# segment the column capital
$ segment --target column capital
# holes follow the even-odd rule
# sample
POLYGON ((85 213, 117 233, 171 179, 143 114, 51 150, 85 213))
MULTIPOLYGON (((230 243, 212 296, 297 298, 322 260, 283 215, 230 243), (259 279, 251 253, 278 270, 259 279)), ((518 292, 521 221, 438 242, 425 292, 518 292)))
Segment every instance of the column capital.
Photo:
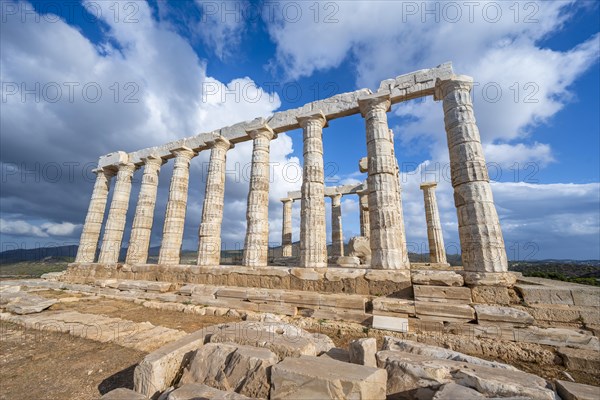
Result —
POLYGON ((469 76, 463 75, 454 75, 448 79, 442 80, 438 78, 435 85, 434 98, 435 101, 441 100, 449 93, 456 90, 464 90, 470 92, 473 86, 473 78, 469 76))
POLYGON ((211 148, 217 148, 225 150, 230 150, 228 149, 234 148, 234 144, 232 144, 229 140, 222 136, 219 136, 214 139, 208 142, 207 143, 208 147, 211 148))
POLYGON ((247 135, 254 140, 258 137, 262 137, 266 138, 270 140, 277 138, 277 134, 266 124, 264 124, 258 127, 246 130, 247 135))
POLYGON ((296 118, 301 127, 304 128, 309 124, 313 123, 314 124, 318 124, 322 127, 327 127, 328 123, 326 118, 323 112, 319 110, 320 111, 316 111, 298 116, 296 118))
POLYGON ((293 202, 295 200, 291 198, 281 198, 280 201, 285 204, 286 203, 291 202, 289 201, 293 202))
POLYGON ((126 162, 122 162, 118 164, 117 169, 118 167, 118 172, 124 171, 125 172, 130 172, 132 173, 136 171, 139 167, 137 166, 133 163, 126 162))
POLYGON ((370 110, 381 110, 385 112, 389 111, 391 106, 391 98, 389 89, 384 91, 378 92, 373 94, 362 97, 358 99, 358 103, 361 114, 364 118, 370 110))
POLYGON ((197 153, 188 147, 182 146, 174 149, 171 149, 170 152, 174 155, 179 158, 184 158, 188 160, 192 160, 190 159, 197 155, 197 153))
POLYGON ((116 168, 104 167, 100 167, 92 170, 93 173, 97 175, 101 173, 108 177, 112 177, 116 175, 117 171, 117 169, 116 168))
POLYGON ((425 182, 420 185, 420 189, 423 190, 434 190, 437 186, 437 182, 425 182))
POLYGON ((154 154, 149 155, 140 159, 143 161, 144 165, 148 165, 148 164, 160 166, 164 165, 167 161, 163 159, 163 158, 159 156, 154 154))
POLYGON ((330 195, 326 196, 329 197, 330 197, 332 201, 332 205, 335 206, 339 206, 341 202, 342 194, 340 193, 335 193, 330 195))

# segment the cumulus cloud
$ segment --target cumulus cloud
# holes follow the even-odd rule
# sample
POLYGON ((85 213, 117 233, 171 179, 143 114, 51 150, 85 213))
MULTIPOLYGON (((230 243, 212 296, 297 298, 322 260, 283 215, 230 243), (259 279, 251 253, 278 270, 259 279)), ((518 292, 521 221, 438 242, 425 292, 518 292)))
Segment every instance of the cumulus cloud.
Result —
POLYGON ((5 235, 24 236, 30 236, 44 238, 58 236, 70 236, 81 228, 81 225, 73 224, 68 222, 56 223, 47 222, 37 226, 25 220, 19 219, 15 219, 7 220, 0 217, 0 233, 5 235))

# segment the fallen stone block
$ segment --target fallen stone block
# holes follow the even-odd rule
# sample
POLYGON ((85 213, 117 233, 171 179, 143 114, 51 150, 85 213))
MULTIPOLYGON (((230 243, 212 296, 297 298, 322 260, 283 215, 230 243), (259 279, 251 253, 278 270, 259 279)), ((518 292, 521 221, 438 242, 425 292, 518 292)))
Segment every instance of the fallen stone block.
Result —
POLYGON ((49 299, 35 295, 27 294, 27 295, 20 297, 13 301, 12 301, 5 305, 6 310, 13 313, 21 315, 28 314, 39 313, 55 304, 58 301, 54 299, 49 299))
POLYGON ((267 398, 270 390, 270 382, 269 378, 271 366, 279 361, 278 357, 268 349, 227 343, 209 343, 197 350, 189 366, 184 373, 181 379, 181 384, 194 383, 202 383, 221 390, 230 391, 253 397, 267 398))
POLYGON ((377 349, 377 343, 375 338, 362 338, 355 340, 351 341, 349 345, 349 362, 351 363, 373 367, 377 367, 376 355, 377 349))
POLYGON ((199 330, 164 346, 147 355, 136 367, 134 371, 134 390, 151 398, 155 398, 158 394, 174 384, 177 377, 189 363, 192 357, 194 352, 204 345, 207 333, 203 330, 199 330))
POLYGON ((562 400, 596 400, 600 398, 600 387, 583 384, 572 382, 558 380, 555 381, 556 385, 556 390, 558 394, 562 400))
POLYGON ((213 388, 209 386, 202 384, 190 383, 192 384, 186 384, 170 392, 166 398, 166 400, 239 400, 250 399, 250 398, 234 392, 228 392, 213 388))
POLYGON ((416 285, 450 286, 464 286, 464 280, 462 276, 453 271, 425 270, 412 270, 411 275, 412 283, 416 285))
POLYGON ((558 353, 561 357, 565 366, 570 370, 577 371, 582 371, 595 374, 600 373, 600 352, 566 347, 562 347, 558 349, 558 353))
POLYGON ((484 398, 485 396, 475 390, 464 386, 453 383, 448 383, 441 386, 440 388, 435 394, 431 400, 467 400, 484 398))
POLYGON ((61 271, 57 272, 52 272, 46 273, 41 275, 40 278, 46 280, 56 281, 60 278, 65 275, 66 271, 61 271))
POLYGON ((499 306, 483 305, 474 305, 473 307, 476 313, 478 322, 507 323, 523 326, 532 325, 534 322, 534 318, 527 312, 516 308, 499 306))
POLYGON ((145 396, 130 389, 122 388, 117 388, 103 395, 99 400, 147 400, 149 399, 145 396))
POLYGON ((345 349, 339 348, 333 348, 328 351, 320 355, 319 357, 324 357, 344 362, 350 362, 350 358, 349 351, 345 349))
POLYGON ((386 391, 387 375, 385 370, 365 366, 342 362, 324 357, 303 356, 299 358, 288 358, 272 367, 271 378, 271 386, 270 399, 355 399, 382 400, 386 398, 386 391))
POLYGON ((408 318, 397 317, 378 315, 373 315, 373 328, 393 331, 400 332, 409 332, 409 325, 408 318))

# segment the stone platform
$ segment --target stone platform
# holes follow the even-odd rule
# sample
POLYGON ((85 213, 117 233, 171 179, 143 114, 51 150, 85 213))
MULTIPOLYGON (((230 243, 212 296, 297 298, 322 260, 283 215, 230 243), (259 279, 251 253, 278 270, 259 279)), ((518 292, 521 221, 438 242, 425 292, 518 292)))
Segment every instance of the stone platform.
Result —
POLYGON ((342 294, 355 294, 375 296, 386 296, 402 298, 411 298, 413 294, 410 270, 382 270, 351 268, 293 268, 280 266, 254 267, 221 265, 216 267, 205 267, 193 265, 166 265, 147 264, 130 266, 125 264, 71 263, 63 280, 75 283, 92 283, 98 279, 111 279, 170 282, 176 285, 195 284, 231 286, 235 287, 292 290, 342 294))

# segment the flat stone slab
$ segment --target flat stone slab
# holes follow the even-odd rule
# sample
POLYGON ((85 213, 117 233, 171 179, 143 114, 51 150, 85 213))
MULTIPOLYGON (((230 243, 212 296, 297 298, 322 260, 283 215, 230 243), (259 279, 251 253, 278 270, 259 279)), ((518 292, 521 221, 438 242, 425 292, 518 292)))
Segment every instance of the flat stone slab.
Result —
POLYGON ((587 349, 581 349, 566 347, 562 347, 558 349, 558 353, 561 357, 565 366, 570 370, 579 371, 584 371, 590 373, 600 373, 600 348, 596 351, 591 351, 587 349))
POLYGON ((445 320, 452 321, 456 319, 471 320, 475 319, 475 314, 474 309, 470 306, 465 304, 451 303, 445 303, 426 301, 415 301, 415 308, 417 317, 426 316, 440 317, 441 320, 445 320))
POLYGON ((382 297, 377 297, 372 300, 374 315, 375 311, 379 311, 389 313, 397 313, 402 314, 415 315, 415 308, 414 301, 410 300, 382 297))
POLYGON ((239 400, 250 399, 249 397, 233 392, 224 391, 202 384, 192 383, 190 384, 186 384, 170 392, 166 398, 166 400, 239 400))
MULTIPOLYGON (((21 315, 39 313, 57 303, 57 299, 50 299, 23 292, 22 294, 19 292, 13 293, 14 295, 13 300, 8 302, 5 306, 6 310, 15 314, 21 315)), ((6 298, 4 294, 2 298, 6 298)))
POLYGON ((460 385, 453 383, 448 383, 441 386, 440 388, 435 394, 431 400, 467 400, 484 398, 484 395, 480 393, 473 389, 460 385))
POLYGON ((555 381, 556 385, 556 390, 560 397, 564 400, 596 400, 600 398, 600 387, 572 382, 558 380, 555 381))
POLYGON ((468 304, 472 302, 471 291, 468 287, 433 286, 429 285, 414 285, 413 288, 415 300, 438 302, 450 302, 462 304, 468 304))
POLYGON ((270 399, 355 399, 382 400, 386 398, 386 391, 387 375, 385 370, 343 362, 323 357, 302 356, 298 358, 288 358, 272 367, 271 378, 271 388, 270 399))
POLYGON ((509 323, 521 325, 532 325, 534 322, 534 318, 528 313, 526 311, 510 307, 483 305, 473 305, 479 322, 485 321, 494 322, 509 323))
POLYGON ((387 330, 399 332, 409 332, 409 322, 408 318, 396 317, 391 316, 373 315, 373 322, 372 327, 378 329, 387 330))
POLYGON ((103 395, 99 400, 147 400, 149 399, 145 396, 130 389, 124 388, 117 388, 103 395))
POLYGON ((412 283, 419 285, 448 286, 457 286, 459 287, 464 285, 464 279, 461 275, 453 271, 425 270, 412 270, 411 273, 412 283))
POLYGON ((559 304, 574 305, 573 297, 569 288, 551 287, 532 285, 526 285, 520 284, 515 286, 515 288, 523 297, 524 301, 528 304, 559 304))

